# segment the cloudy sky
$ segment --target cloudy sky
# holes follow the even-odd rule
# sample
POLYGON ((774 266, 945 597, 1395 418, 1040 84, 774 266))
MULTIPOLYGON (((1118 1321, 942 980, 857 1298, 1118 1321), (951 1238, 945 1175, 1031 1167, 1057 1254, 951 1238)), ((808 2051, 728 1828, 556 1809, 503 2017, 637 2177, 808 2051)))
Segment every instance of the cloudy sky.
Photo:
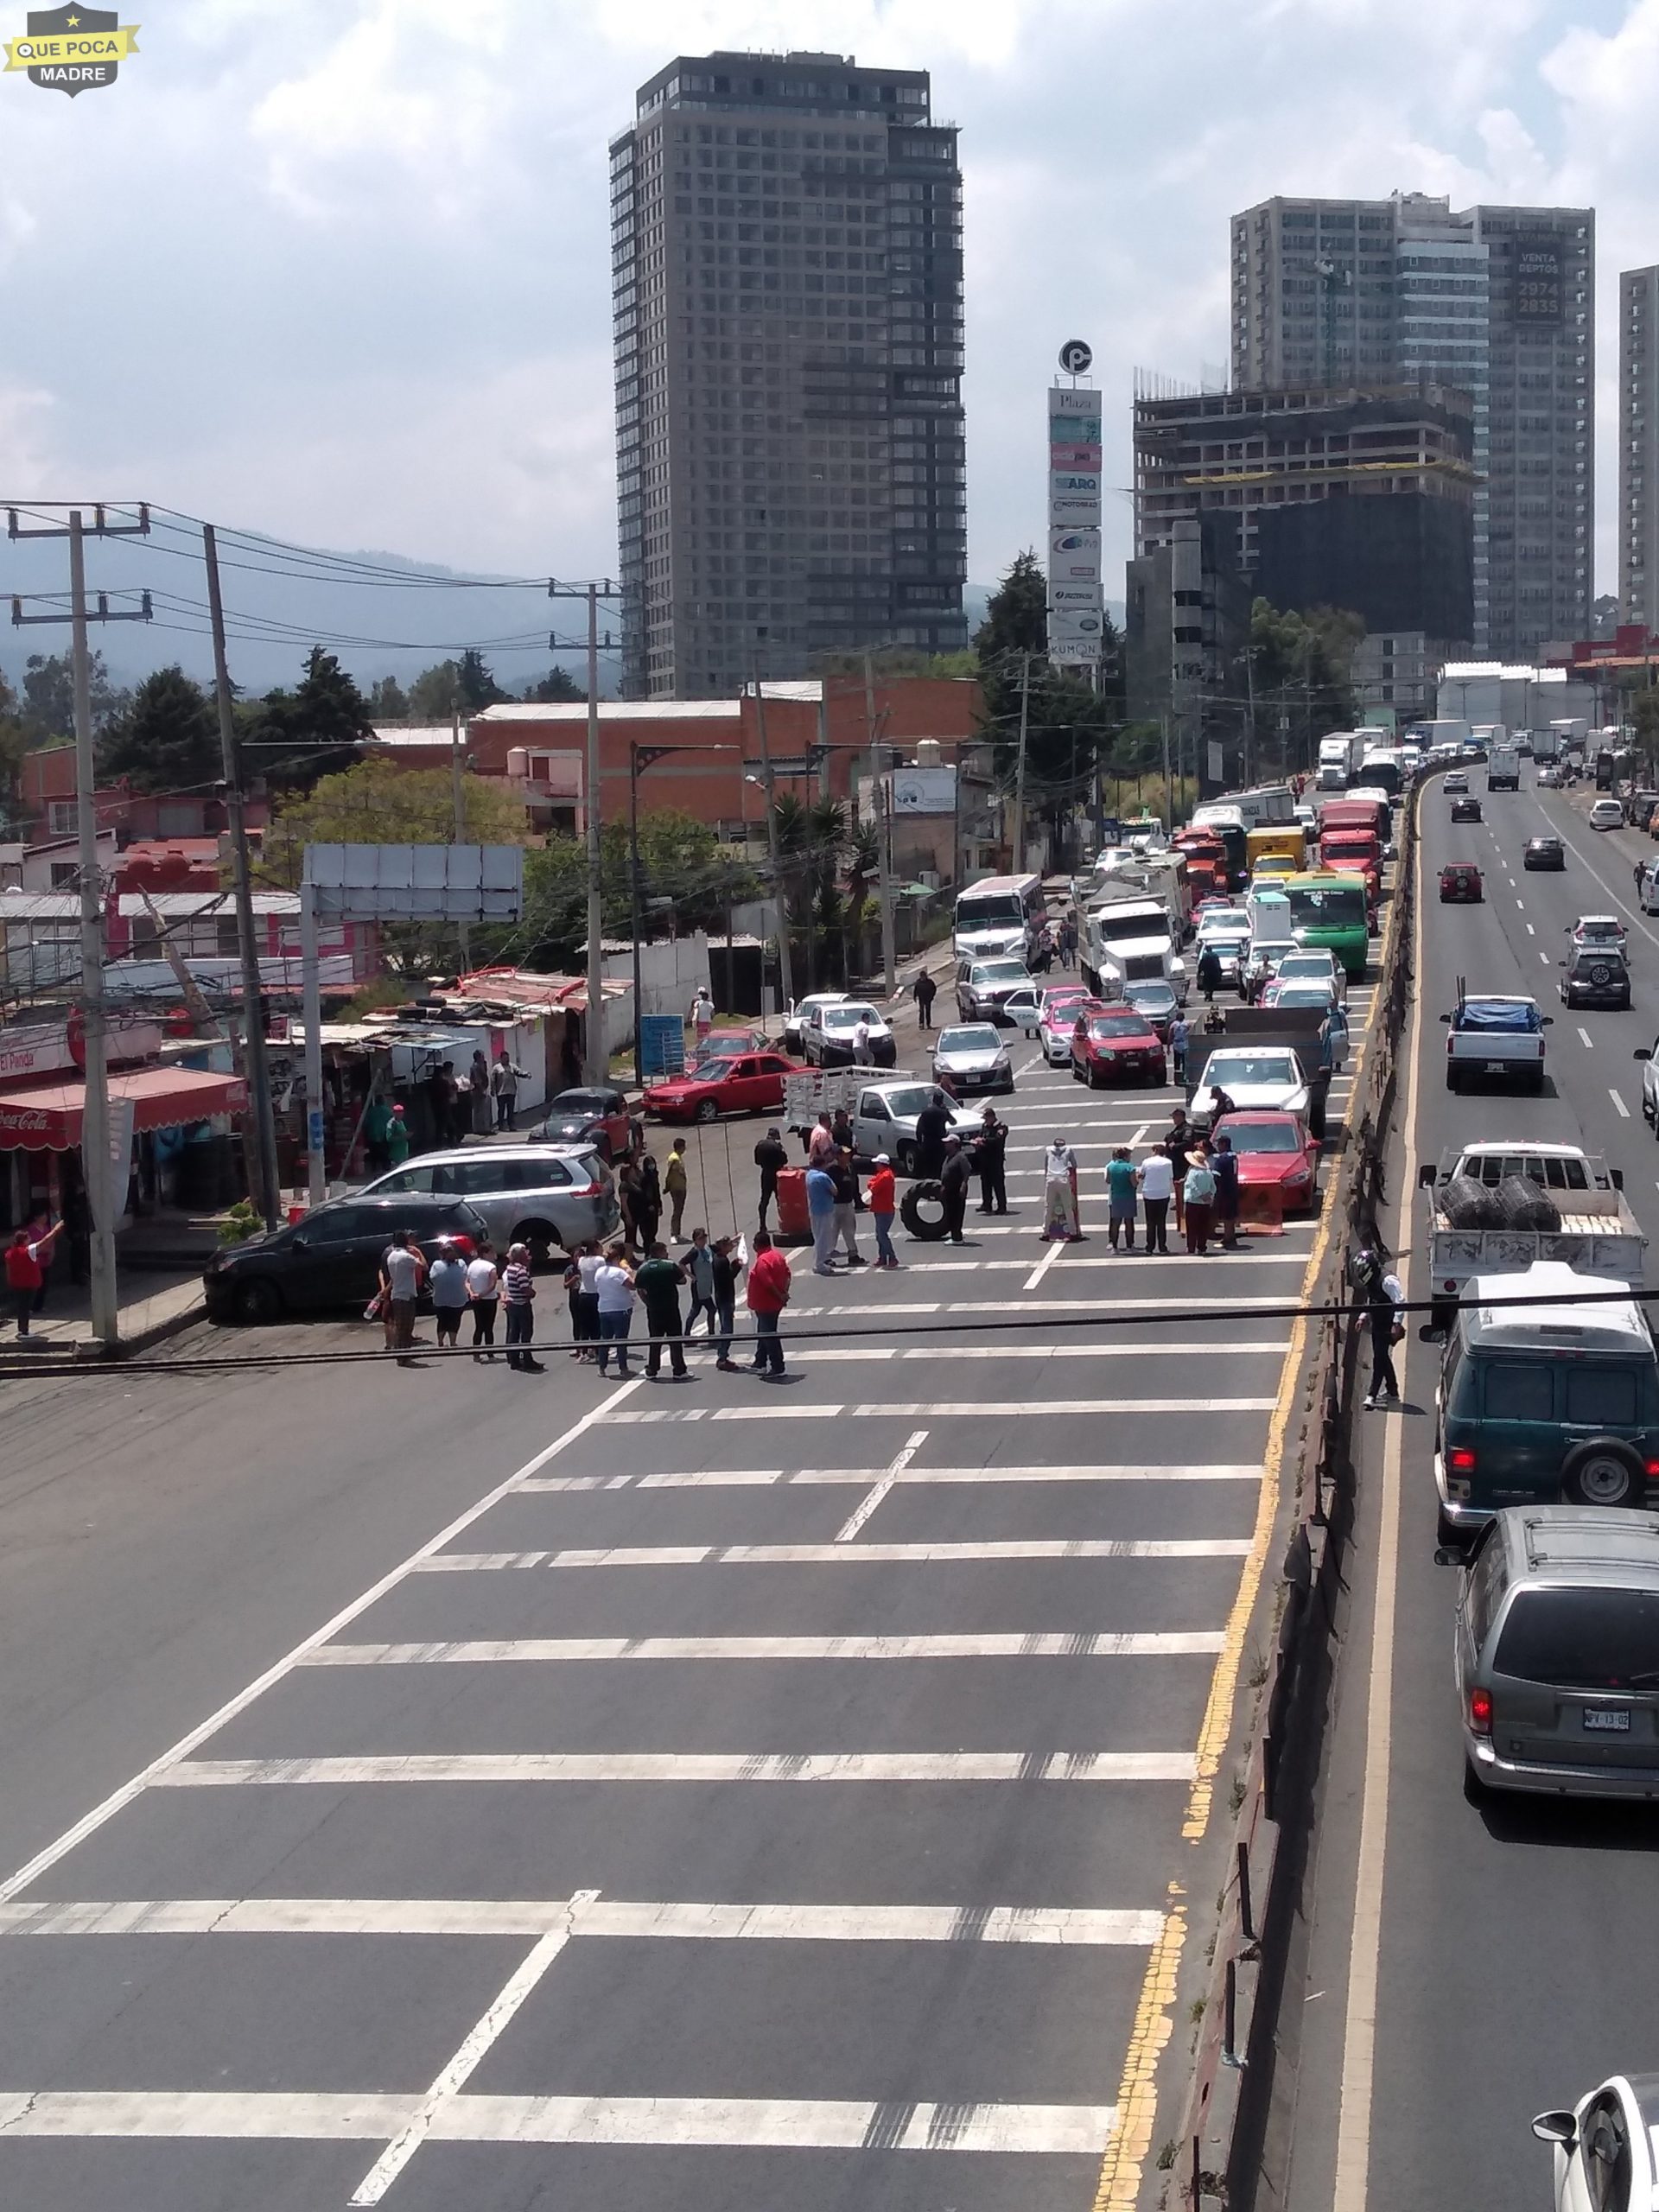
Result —
MULTIPOLYGON (((614 568, 605 142, 630 118, 633 87, 677 52, 809 46, 932 71, 936 113, 963 125, 968 279, 970 575, 988 582, 1040 527, 1044 385, 1062 338, 1090 339, 1106 401, 1109 482, 1128 483, 1128 404, 1137 365, 1192 379, 1227 357, 1226 217, 1272 191, 1381 195, 1399 186, 1472 199, 1594 204, 1599 215, 1600 589, 1612 588, 1617 270, 1659 258, 1659 0, 1205 0, 1181 11, 1160 0, 797 0, 782 5, 656 0, 281 0, 135 1, 141 51, 113 87, 71 99, 0 77, 0 498, 139 498, 315 545, 384 550, 467 569, 583 575, 614 568)), ((6 39, 23 32, 24 7, 0 0, 6 39)), ((1116 554, 1128 551, 1128 501, 1117 499, 1116 554)))

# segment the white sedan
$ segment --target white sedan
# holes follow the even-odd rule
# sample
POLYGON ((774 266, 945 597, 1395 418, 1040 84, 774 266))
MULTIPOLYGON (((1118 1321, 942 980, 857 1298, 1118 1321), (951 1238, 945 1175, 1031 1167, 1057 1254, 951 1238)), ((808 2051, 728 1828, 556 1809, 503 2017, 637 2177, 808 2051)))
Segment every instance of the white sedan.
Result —
POLYGON ((1589 827, 1599 830, 1615 830, 1623 826, 1624 818, 1623 807, 1618 799, 1608 798, 1598 799, 1592 806, 1588 817, 1589 827))
POLYGON ((1300 949, 1287 954, 1279 963, 1275 980, 1283 984, 1297 982, 1315 982, 1329 983, 1331 995, 1339 1004, 1347 1002, 1348 981, 1345 970, 1329 948, 1300 949))
POLYGON ((1211 1053, 1202 1070, 1188 1110, 1191 1122, 1200 1128, 1206 1128, 1216 1115, 1218 1094, 1224 1093, 1236 1110, 1277 1109, 1306 1117, 1309 1107, 1309 1082, 1297 1053, 1287 1047, 1222 1047, 1211 1053))
POLYGON ((1552 2110, 1537 2115, 1531 2123, 1534 2135, 1554 2146, 1554 2202, 1557 2212, 1641 2211, 1659 2202, 1659 2075, 1646 2074, 1611 2077, 1571 2109, 1552 2110))

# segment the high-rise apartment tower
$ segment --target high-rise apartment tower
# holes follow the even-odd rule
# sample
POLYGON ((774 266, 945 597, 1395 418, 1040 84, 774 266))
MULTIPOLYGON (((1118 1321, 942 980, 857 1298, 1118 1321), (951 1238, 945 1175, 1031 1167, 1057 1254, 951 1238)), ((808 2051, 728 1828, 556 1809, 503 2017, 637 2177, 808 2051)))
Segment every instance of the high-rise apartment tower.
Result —
POLYGON ((620 575, 625 589, 623 689, 631 696, 728 695, 751 677, 804 675, 818 654, 894 645, 937 652, 964 645, 965 526, 962 215, 957 129, 933 123, 927 73, 866 68, 830 54, 721 53, 675 60, 638 92, 636 121, 610 147, 620 575))
POLYGON ((1588 209, 1480 207, 1456 213, 1447 200, 1401 192, 1382 201, 1274 198, 1232 218, 1233 382, 1238 389, 1367 387, 1427 376, 1466 390, 1473 404, 1476 490, 1474 603, 1476 651, 1503 658, 1528 658, 1544 642, 1587 636, 1593 588, 1594 212, 1588 209))
POLYGON ((1619 468, 1619 620, 1659 629, 1659 265, 1622 272, 1620 279, 1619 468))

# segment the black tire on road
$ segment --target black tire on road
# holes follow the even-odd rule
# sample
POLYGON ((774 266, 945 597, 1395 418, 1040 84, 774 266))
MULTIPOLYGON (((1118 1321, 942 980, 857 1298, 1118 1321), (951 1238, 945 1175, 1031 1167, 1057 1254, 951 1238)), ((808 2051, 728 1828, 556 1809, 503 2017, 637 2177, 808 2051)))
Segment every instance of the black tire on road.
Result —
POLYGON ((946 1234, 942 1186, 937 1180, 930 1179, 912 1183, 900 1204, 900 1217, 906 1232, 915 1240, 925 1243, 940 1241, 946 1234))
POLYGON ((899 1173, 904 1177, 914 1176, 917 1162, 916 1147, 913 1143, 901 1142, 898 1147, 895 1162, 899 1173))
POLYGON ((712 1123, 718 1120, 719 1109, 717 1100, 708 1098, 699 1102, 696 1112, 697 1122, 703 1123, 712 1123))
POLYGON ((260 1325, 276 1321, 282 1314, 284 1302, 280 1290, 275 1282, 266 1278, 255 1277, 238 1286, 233 1300, 236 1320, 245 1325, 260 1325))
POLYGON ((1586 1505, 1614 1508, 1637 1504, 1645 1480, 1642 1461, 1628 1445, 1615 1437, 1599 1437, 1580 1443, 1568 1454, 1562 1468, 1562 1491, 1573 1502, 1586 1505))
POLYGON ((512 1242, 524 1243, 528 1248, 532 1272, 546 1271, 555 1264, 555 1254, 563 1252, 563 1241, 552 1225, 543 1220, 536 1219, 519 1224, 513 1230, 512 1242))

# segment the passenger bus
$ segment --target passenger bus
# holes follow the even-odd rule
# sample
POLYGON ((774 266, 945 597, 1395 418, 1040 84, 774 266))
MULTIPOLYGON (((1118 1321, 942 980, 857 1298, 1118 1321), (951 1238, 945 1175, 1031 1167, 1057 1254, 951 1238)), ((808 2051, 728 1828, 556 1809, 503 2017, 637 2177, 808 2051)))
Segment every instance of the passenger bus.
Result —
POLYGON ((957 899, 953 932, 953 952, 983 957, 1027 953, 1044 925, 1046 912, 1041 878, 1034 874, 982 878, 964 888, 957 899))
POLYGON ((1321 871, 1292 876, 1275 887, 1282 889, 1290 904, 1292 922, 1298 944, 1308 949, 1330 949, 1351 979, 1363 976, 1368 963, 1370 930, 1366 886, 1363 877, 1321 871))

